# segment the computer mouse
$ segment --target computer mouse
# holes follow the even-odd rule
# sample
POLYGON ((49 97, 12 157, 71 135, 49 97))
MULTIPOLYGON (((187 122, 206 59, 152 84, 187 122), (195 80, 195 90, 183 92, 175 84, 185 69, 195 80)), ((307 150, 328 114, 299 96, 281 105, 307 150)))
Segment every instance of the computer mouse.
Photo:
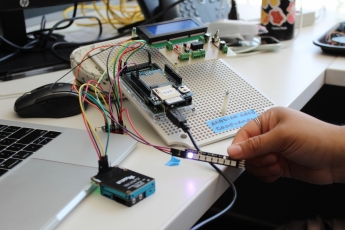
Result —
POLYGON ((72 116, 82 113, 81 112, 78 95, 76 91, 72 90, 72 84, 68 83, 53 83, 42 86, 24 94, 16 100, 14 105, 14 109, 20 117, 33 118, 35 117, 40 118, 60 118, 72 116))

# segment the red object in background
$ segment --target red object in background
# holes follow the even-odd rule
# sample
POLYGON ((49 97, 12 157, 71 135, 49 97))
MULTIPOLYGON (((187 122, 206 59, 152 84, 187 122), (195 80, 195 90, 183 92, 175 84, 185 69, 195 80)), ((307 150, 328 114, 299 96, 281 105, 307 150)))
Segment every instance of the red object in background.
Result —
POLYGON ((287 20, 285 20, 286 18, 282 11, 279 9, 275 10, 273 9, 269 12, 271 19, 271 23, 274 25, 280 26, 287 20))

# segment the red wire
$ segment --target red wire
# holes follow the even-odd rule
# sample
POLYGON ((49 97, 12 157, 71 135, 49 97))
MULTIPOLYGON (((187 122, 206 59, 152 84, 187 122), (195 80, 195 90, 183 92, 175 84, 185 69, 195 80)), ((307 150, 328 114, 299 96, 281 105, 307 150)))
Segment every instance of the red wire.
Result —
POLYGON ((170 148, 162 146, 158 146, 150 144, 144 137, 142 137, 138 131, 134 126, 129 115, 129 113, 128 108, 127 110, 126 108, 121 110, 121 114, 124 110, 125 111, 127 118, 131 126, 137 135, 143 140, 148 143, 149 143, 150 146, 152 146, 156 147, 161 150, 166 152, 170 150, 170 148))
MULTIPOLYGON (((143 44, 144 43, 135 43, 133 44, 132 44, 124 50, 121 54, 119 58, 118 67, 117 66, 118 72, 118 73, 121 71, 122 61, 123 56, 129 52, 133 51, 140 48, 143 44)), ((115 77, 117 81, 117 85, 120 98, 120 112, 123 107, 123 101, 121 88, 120 83, 120 78, 119 74, 117 75, 114 74, 115 77)), ((123 120, 121 111, 120 114, 118 116, 118 120, 121 121, 123 120)))
POLYGON ((98 148, 96 143, 95 142, 94 138, 93 138, 89 127, 86 121, 84 114, 82 116, 84 123, 85 126, 90 138, 95 149, 97 153, 99 161, 101 159, 101 155, 98 148))
MULTIPOLYGON (((92 136, 89 126, 86 121, 85 115, 83 114, 82 113, 83 120, 87 131, 92 142, 97 153, 99 159, 101 159, 101 154, 98 149, 97 144, 92 136)), ((83 97, 83 102, 84 104, 85 100, 90 104, 97 108, 100 112, 102 112, 99 108, 87 100, 86 99, 86 95, 88 91, 88 86, 89 88, 90 83, 94 83, 99 86, 102 90, 103 92, 103 89, 101 85, 96 81, 94 80, 90 80, 89 82, 88 80, 85 91, 85 95, 83 97)))

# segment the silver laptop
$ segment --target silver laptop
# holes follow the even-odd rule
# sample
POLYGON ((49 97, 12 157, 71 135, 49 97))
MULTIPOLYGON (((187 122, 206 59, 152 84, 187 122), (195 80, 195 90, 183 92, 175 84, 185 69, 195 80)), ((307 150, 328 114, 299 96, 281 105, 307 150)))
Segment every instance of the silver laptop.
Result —
MULTIPOLYGON (((94 190, 95 186, 90 183, 90 178, 98 173, 98 157, 89 137, 85 130, 49 126, 2 120, 0 118, 0 229, 13 230, 21 230, 53 229, 87 194, 94 190)), ((128 136, 111 134, 108 149, 108 158, 112 165, 118 165, 135 147, 137 142, 128 136)), ((104 144, 107 137, 107 133, 98 133, 104 144)))

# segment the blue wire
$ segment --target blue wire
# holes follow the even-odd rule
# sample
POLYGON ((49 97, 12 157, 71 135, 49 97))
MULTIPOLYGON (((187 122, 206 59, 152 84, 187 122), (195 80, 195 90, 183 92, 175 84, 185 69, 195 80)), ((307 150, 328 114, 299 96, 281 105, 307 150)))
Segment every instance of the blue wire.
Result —
MULTIPOLYGON (((219 217, 231 209, 235 202, 237 198, 237 192, 236 188, 234 184, 228 176, 216 166, 212 163, 208 163, 230 184, 230 186, 233 191, 234 196, 232 202, 224 209, 218 213, 211 217, 205 220, 191 228, 191 230, 195 230, 198 229, 206 224, 219 217)), ((197 150, 198 151, 200 151, 200 149, 192 135, 189 129, 186 130, 186 132, 190 138, 194 146, 197 150)))

